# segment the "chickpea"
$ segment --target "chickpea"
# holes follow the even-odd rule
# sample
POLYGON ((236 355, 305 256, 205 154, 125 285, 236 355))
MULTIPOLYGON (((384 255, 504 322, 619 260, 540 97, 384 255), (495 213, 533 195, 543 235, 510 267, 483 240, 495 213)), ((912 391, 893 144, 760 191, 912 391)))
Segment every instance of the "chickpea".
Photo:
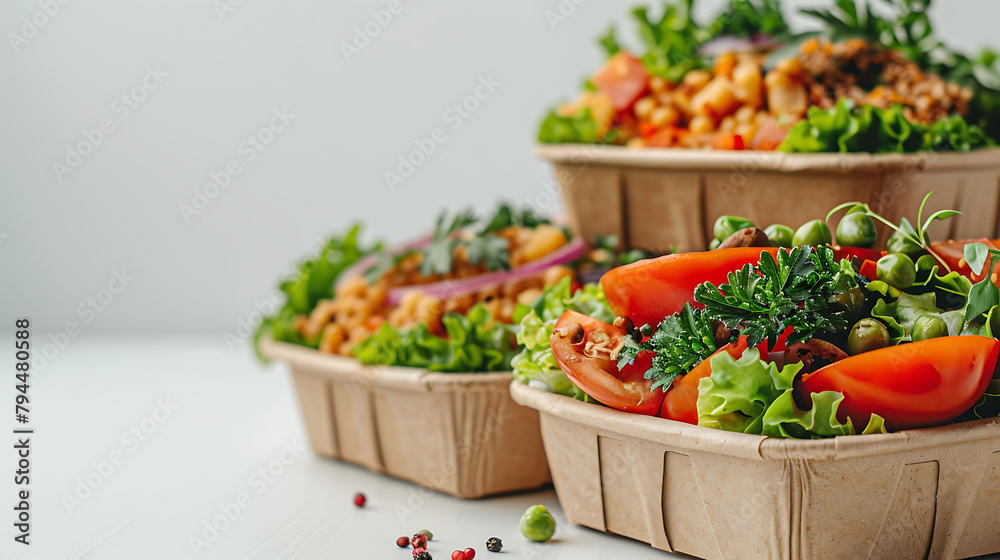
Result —
POLYGON ((513 265, 531 261, 546 255, 565 245, 567 242, 566 236, 562 230, 553 226, 545 224, 541 224, 533 230, 531 236, 520 249, 519 254, 520 258, 518 263, 515 263, 512 254, 511 264, 513 265))
POLYGON ((699 90, 703 88, 712 80, 712 76, 710 72, 703 70, 692 70, 685 75, 682 82, 685 85, 695 90, 699 90))
POLYGON ((718 76, 709 83, 691 99, 691 109, 694 114, 707 116, 714 120, 718 120, 736 110, 740 105, 740 100, 737 98, 732 80, 724 76, 718 76))
POLYGON ((703 115, 697 115, 691 119, 689 126, 690 132, 695 135, 713 133, 714 126, 710 118, 703 115))
POLYGON ((416 307, 414 315, 417 321, 425 324, 434 332, 436 327, 440 325, 440 320, 443 313, 444 306, 442 301, 432 296, 423 296, 420 300, 416 307))
POLYGON ((750 123, 740 123, 735 126, 734 133, 742 137, 746 145, 749 145, 751 140, 755 137, 758 129, 757 125, 750 123))
POLYGON ((797 58, 787 58, 777 63, 774 69, 776 71, 788 74, 792 77, 802 77, 805 73, 805 69, 801 60, 797 58))
POLYGON ((319 350, 324 353, 335 353, 345 339, 345 330, 339 325, 330 323, 326 325, 323 330, 319 350))
POLYGON ((734 115, 735 119, 738 124, 751 123, 753 122, 756 113, 754 108, 750 106, 744 106, 738 109, 734 115))
POLYGON ((649 83, 650 89, 655 93, 662 93, 666 91, 671 87, 669 83, 661 77, 657 76, 650 77, 649 83))
POLYGON ((340 355, 347 356, 351 356, 354 345, 350 342, 345 341, 338 347, 335 353, 340 355))
POLYGON ((737 125, 735 118, 731 115, 723 118, 720 122, 718 127, 718 131, 724 133, 732 133, 737 125))
POLYGON ((756 63, 749 59, 745 59, 733 70, 733 79, 735 94, 744 104, 755 109, 761 105, 763 101, 763 81, 761 73, 761 68, 756 63))
POLYGON ((650 119, 651 124, 658 128, 675 125, 679 121, 680 116, 676 110, 670 106, 664 106, 653 109, 650 119))
POLYGON ((544 287, 552 286, 558 284, 563 278, 568 277, 572 279, 574 275, 571 269, 562 265, 555 265, 546 269, 543 275, 544 287))
POLYGON ((530 288, 523 291, 517 295, 517 302, 526 305, 531 305, 539 297, 543 294, 543 290, 539 288, 530 288))
POLYGON ((346 281, 337 291, 337 297, 363 297, 368 286, 367 282, 363 276, 356 276, 346 281))
POLYGON ((645 96, 636 101, 634 108, 634 111, 637 118, 641 120, 649 120, 651 114, 656 107, 657 103, 654 97, 649 96, 645 96))
POLYGON ((641 149, 646 147, 647 143, 644 138, 635 137, 637 138, 631 138, 626 141, 626 147, 633 149, 641 149))

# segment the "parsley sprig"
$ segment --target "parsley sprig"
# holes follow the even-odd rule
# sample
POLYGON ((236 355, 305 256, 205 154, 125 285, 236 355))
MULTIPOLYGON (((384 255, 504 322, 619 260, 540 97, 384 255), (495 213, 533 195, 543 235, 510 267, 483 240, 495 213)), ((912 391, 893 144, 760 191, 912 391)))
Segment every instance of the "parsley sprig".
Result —
POLYGON ((535 215, 530 209, 516 210, 508 204, 501 204, 496 213, 486 222, 473 238, 464 238, 461 234, 482 222, 471 209, 462 210, 450 218, 447 211, 441 213, 436 219, 431 241, 424 247, 393 254, 381 252, 375 265, 364 274, 371 284, 394 268, 403 259, 414 254, 420 254, 422 259, 418 270, 424 276, 449 274, 453 269, 455 249, 461 245, 466 247, 470 265, 483 264, 489 271, 510 270, 508 240, 495 234, 508 227, 517 226, 532 228, 549 221, 535 215))
POLYGON ((631 337, 626 337, 624 347, 619 353, 619 369, 633 362, 639 351, 654 351, 651 368, 645 372, 644 378, 653 380, 652 390, 662 386, 664 391, 668 390, 675 378, 688 372, 713 354, 717 348, 711 323, 700 309, 694 310, 688 302, 683 310, 661 321, 654 332, 650 335, 651 328, 646 324, 639 333, 650 337, 639 344, 631 337))
POLYGON ((778 251, 777 261, 769 252, 762 252, 759 264, 755 266, 748 264, 738 271, 729 273, 728 282, 718 287, 707 281, 695 289, 695 301, 705 305, 704 317, 721 321, 726 327, 748 337, 748 346, 755 346, 767 339, 769 348, 773 348, 779 335, 789 327, 794 329, 788 339, 789 343, 807 340, 821 334, 841 331, 848 328, 847 309, 837 302, 837 295, 857 287, 852 267, 836 263, 833 251, 825 247, 814 248, 804 245, 788 252, 778 251))

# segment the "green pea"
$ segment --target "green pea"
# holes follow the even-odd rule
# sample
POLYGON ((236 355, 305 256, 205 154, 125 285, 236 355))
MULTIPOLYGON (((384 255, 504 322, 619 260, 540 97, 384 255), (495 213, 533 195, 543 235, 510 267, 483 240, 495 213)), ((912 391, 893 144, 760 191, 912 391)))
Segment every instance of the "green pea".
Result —
POLYGON ((925 313, 917 318, 910 337, 914 341, 928 340, 934 338, 948 336, 948 327, 944 320, 939 316, 925 313))
POLYGON ((794 232, 790 227, 779 224, 773 224, 765 229, 765 234, 774 247, 792 248, 793 244, 794 232))
POLYGON ((722 243, 720 240, 716 239, 712 239, 709 246, 709 250, 714 250, 718 248, 721 244, 722 243))
POLYGON ((722 216, 717 219, 714 225, 713 231, 715 238, 721 242, 727 239, 739 230, 749 227, 754 227, 753 222, 746 218, 734 216, 722 216))
POLYGON ((893 233, 887 243, 886 249, 890 253, 898 253, 907 255, 913 257, 923 252, 923 248, 908 237, 898 232, 893 233))
POLYGON ((856 247, 871 248, 875 243, 878 236, 874 220, 869 216, 865 214, 852 212, 844 216, 839 223, 836 230, 836 240, 839 245, 847 247, 856 247))
POLYGON ((916 271, 914 263, 910 257, 904 254, 898 253, 890 253, 879 259, 876 266, 877 279, 884 282, 897 289, 902 290, 911 287, 915 279, 916 271))
POLYGON ((880 321, 871 318, 867 318, 859 321, 854 325, 848 335, 846 346, 846 350, 849 355, 856 355, 889 346, 890 340, 890 336, 887 329, 880 321))
POLYGON ((793 246, 800 246, 807 245, 812 246, 822 246, 832 243, 832 235, 829 226, 821 220, 816 219, 806 223, 797 230, 793 237, 793 246))
POLYGON ((550 539, 554 535, 556 527, 556 523, 555 519, 547 509, 541 505, 535 505, 528 508, 523 515, 520 522, 520 529, 523 536, 528 539, 537 542, 544 542, 550 539))

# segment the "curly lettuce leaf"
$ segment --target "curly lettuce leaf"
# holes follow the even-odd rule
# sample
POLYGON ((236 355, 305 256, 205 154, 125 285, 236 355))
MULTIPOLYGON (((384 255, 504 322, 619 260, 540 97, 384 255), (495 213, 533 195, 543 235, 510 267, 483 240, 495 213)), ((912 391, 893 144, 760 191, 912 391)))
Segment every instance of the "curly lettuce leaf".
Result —
POLYGON ((750 348, 737 359, 733 359, 728 352, 719 352, 710 359, 712 375, 700 380, 697 404, 698 425, 722 430, 756 434, 761 434, 763 414, 784 390, 791 389, 792 380, 801 368, 802 364, 790 364, 779 370, 776 364, 763 362, 756 348, 750 348))
POLYGON ((978 124, 969 124, 961 115, 946 117, 930 125, 910 121, 905 117, 902 105, 895 105, 887 109, 866 105, 859 107, 851 100, 842 97, 834 108, 824 109, 815 106, 810 107, 805 118, 796 123, 778 149, 785 152, 800 153, 817 153, 824 152, 847 153, 859 152, 876 153, 913 153, 927 151, 951 151, 966 152, 995 145, 994 140, 989 137, 978 124))
MULTIPOLYGON (((697 405, 700 426, 772 437, 814 439, 857 434, 850 417, 845 424, 838 421, 837 410, 844 398, 842 393, 830 391, 812 394, 813 406, 808 410, 801 410, 796 406, 792 395, 794 381, 803 364, 789 364, 780 369, 775 364, 762 361, 757 349, 751 347, 735 360, 726 352, 720 352, 711 358, 712 374, 700 381, 697 405)), ((872 415, 863 433, 885 433, 882 417, 872 415)))
POLYGON ((320 300, 334 297, 334 283, 343 271, 367 255, 381 249, 381 243, 368 247, 362 246, 359 241, 360 225, 354 225, 342 236, 334 236, 329 239, 315 256, 300 263, 295 273, 280 283, 279 288, 286 296, 285 304, 276 314, 264 318, 254 334, 254 347, 260 360, 266 361, 260 353, 257 344, 260 338, 268 334, 276 340, 317 348, 320 339, 306 340, 295 327, 296 316, 310 313, 320 300))
POLYGON ((585 108, 573 116, 562 116, 555 110, 551 110, 541 123, 537 138, 540 143, 594 143, 600 140, 598 132, 600 124, 593 118, 589 108, 585 108))
POLYGON ((423 368, 440 372, 476 372, 501 371, 507 368, 515 349, 511 341, 511 326, 493 321, 492 314, 481 304, 476 304, 464 316, 457 313, 447 313, 441 318, 448 338, 439 337, 430 332, 426 325, 422 324, 404 328, 396 328, 386 323, 372 336, 355 346, 353 353, 363 365, 388 365, 423 368))
POLYGON ((532 305, 521 308, 521 316, 517 333, 517 342, 524 347, 510 362, 515 377, 525 384, 540 385, 551 392, 586 401, 592 400, 570 380, 559 367, 552 353, 550 342, 556 320, 568 310, 576 311, 609 323, 614 320, 614 314, 608 305, 600 284, 586 284, 575 293, 571 293, 571 280, 567 277, 556 284, 545 289, 544 293, 532 305))

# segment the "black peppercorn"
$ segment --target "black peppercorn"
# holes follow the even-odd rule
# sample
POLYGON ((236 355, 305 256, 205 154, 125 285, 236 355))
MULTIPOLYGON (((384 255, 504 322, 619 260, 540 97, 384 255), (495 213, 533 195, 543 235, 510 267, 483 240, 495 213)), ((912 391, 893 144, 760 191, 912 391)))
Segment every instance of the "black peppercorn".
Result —
POLYGON ((491 552, 500 552, 502 548, 502 540, 496 537, 491 537, 486 541, 486 545, 487 549, 491 552))
POLYGON ((424 551, 420 551, 413 554, 413 560, 432 560, 432 557, 429 552, 424 551))

